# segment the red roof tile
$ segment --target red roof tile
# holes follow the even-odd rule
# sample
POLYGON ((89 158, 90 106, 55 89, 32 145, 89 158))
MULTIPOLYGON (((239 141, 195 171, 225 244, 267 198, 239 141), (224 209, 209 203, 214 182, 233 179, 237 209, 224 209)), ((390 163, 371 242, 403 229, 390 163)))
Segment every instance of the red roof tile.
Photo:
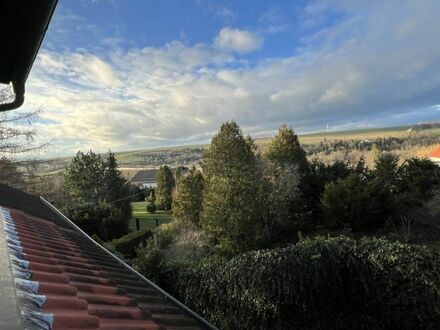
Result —
POLYGON ((440 158, 440 146, 439 148, 432 152, 429 156, 433 158, 440 158))
POLYGON ((154 288, 149 286, 110 255, 100 249, 80 232, 62 227, 50 221, 35 217, 18 210, 0 207, 0 211, 8 222, 5 227, 9 236, 8 242, 11 250, 18 256, 16 263, 20 263, 21 269, 16 271, 19 276, 29 281, 19 282, 33 287, 34 299, 43 302, 39 310, 53 323, 51 329, 105 329, 109 330, 130 329, 201 329, 200 325, 197 321, 157 292, 154 288))

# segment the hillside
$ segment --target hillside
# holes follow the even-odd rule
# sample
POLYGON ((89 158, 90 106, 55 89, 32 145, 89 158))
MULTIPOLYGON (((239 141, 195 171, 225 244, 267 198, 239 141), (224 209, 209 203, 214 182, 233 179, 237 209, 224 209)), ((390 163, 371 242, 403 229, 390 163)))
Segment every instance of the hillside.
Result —
MULTIPOLYGON (((353 130, 322 132, 300 135, 299 139, 309 156, 320 153, 319 146, 330 146, 331 151, 337 151, 334 145, 339 145, 343 148, 347 147, 347 144, 341 144, 341 141, 349 141, 349 144, 356 144, 364 140, 375 141, 385 139, 394 139, 393 142, 406 150, 413 149, 409 151, 409 155, 426 156, 432 148, 429 147, 440 142, 440 123, 432 123, 428 124, 419 124, 411 127, 405 126, 382 128, 373 128, 353 130)), ((190 166, 198 164, 207 145, 192 145, 173 147, 166 147, 150 149, 116 152, 116 157, 120 167, 129 178, 140 169, 151 168, 155 168, 165 164, 172 167, 183 166, 190 166)), ((64 169, 69 163, 72 157, 66 157, 38 161, 37 168, 38 175, 47 175, 54 174, 64 169)), ((272 137, 255 138, 256 145, 260 150, 264 150, 272 137)), ((23 161, 23 167, 28 165, 23 161)), ((327 150, 324 154, 328 155, 327 150)))

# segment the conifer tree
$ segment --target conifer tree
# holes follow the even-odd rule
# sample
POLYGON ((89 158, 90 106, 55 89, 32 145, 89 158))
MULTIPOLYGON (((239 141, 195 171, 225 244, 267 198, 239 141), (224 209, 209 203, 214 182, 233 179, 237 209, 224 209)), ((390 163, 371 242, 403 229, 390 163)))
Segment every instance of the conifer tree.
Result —
POLYGON ((236 254, 257 247, 262 232, 261 209, 261 198, 258 162, 254 153, 255 147, 252 139, 243 137, 242 131, 235 122, 226 122, 221 126, 220 130, 213 138, 209 149, 205 152, 202 163, 202 168, 205 180, 203 199, 203 214, 201 218, 201 226, 214 237, 221 251, 227 254, 236 254))
POLYGON ((194 167, 193 167, 188 174, 179 176, 177 180, 176 193, 175 199, 173 201, 173 214, 175 218, 191 222, 198 226, 202 208, 203 196, 203 188, 204 180, 201 172, 194 167))
POLYGON ((303 149, 300 144, 297 136, 294 131, 290 128, 284 126, 279 129, 278 134, 274 137, 269 145, 268 149, 266 153, 266 157, 275 163, 280 165, 287 164, 296 165, 301 172, 304 173, 309 169, 309 165, 307 160, 305 151, 303 149))
POLYGON ((175 182, 173 174, 171 170, 168 166, 161 166, 156 176, 157 187, 156 190, 156 204, 158 209, 166 210, 170 210, 172 205, 172 192, 175 185, 175 182))
POLYGON ((104 177, 103 179, 105 187, 105 199, 110 202, 115 206, 121 210, 123 215, 128 219, 131 217, 131 199, 126 197, 131 195, 131 190, 128 182, 122 175, 118 168, 118 165, 114 154, 109 150, 109 155, 104 164, 104 177))

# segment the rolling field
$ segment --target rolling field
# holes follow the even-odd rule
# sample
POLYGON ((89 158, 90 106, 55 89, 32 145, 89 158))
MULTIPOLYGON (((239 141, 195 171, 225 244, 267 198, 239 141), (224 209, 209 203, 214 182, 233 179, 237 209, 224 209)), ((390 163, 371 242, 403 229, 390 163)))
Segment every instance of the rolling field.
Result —
MULTIPOLYGON (((170 147, 154 148, 148 149, 117 152, 115 154, 120 168, 126 178, 129 179, 141 169, 156 168, 166 164, 172 167, 197 165, 202 156, 203 151, 210 145, 206 144, 193 145, 170 147)), ((376 128, 349 130, 341 131, 321 132, 299 135, 299 140, 302 145, 309 145, 318 144, 323 141, 338 140, 363 140, 392 137, 401 138, 409 137, 409 126, 401 126, 399 127, 376 128)), ((49 175, 63 172, 65 167, 70 163, 72 157, 60 158, 40 161, 36 175, 49 175)), ((426 129, 416 129, 413 134, 427 136, 431 135, 440 136, 440 129, 437 123, 436 128, 426 129)), ((272 137, 255 138, 255 140, 258 150, 262 151, 266 148, 272 137)), ((422 146, 428 148, 421 150, 416 150, 410 153, 423 156, 429 153, 431 146, 422 146)))
POLYGON ((156 227, 156 221, 157 219, 159 224, 166 223, 172 221, 172 216, 169 212, 161 211, 157 211, 153 214, 146 212, 146 202, 132 202, 133 211, 132 218, 130 221, 129 228, 134 231, 136 230, 136 223, 135 219, 139 217, 140 223, 140 229, 147 228, 152 229, 156 227))

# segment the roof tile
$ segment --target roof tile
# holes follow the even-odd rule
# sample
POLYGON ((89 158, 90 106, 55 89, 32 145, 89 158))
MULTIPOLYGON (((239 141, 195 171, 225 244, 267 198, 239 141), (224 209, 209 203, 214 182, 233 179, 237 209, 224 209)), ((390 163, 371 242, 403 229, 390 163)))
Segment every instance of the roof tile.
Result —
POLYGON ((16 280, 20 296, 28 295, 39 308, 28 313, 39 319, 39 324, 51 324, 50 329, 104 329, 108 330, 131 329, 200 329, 199 323, 148 285, 89 240, 74 230, 63 228, 52 222, 32 216, 18 210, 0 207, 0 214, 4 216, 10 250, 15 262, 14 274, 26 280, 16 280), (20 290, 26 286, 25 292, 20 290))

